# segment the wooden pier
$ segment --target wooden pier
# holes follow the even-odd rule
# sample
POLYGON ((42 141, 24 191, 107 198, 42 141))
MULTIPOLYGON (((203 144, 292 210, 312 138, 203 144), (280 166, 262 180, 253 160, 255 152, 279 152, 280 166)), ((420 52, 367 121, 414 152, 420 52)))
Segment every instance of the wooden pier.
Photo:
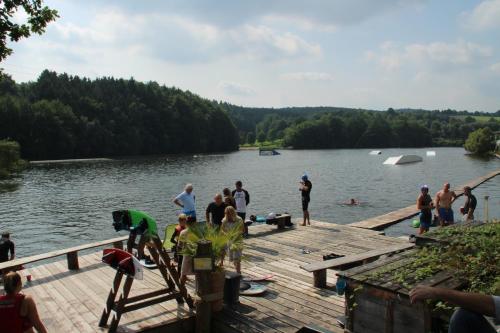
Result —
MULTIPOLYGON (((331 288, 321 289, 312 286, 313 275, 299 267, 304 264, 322 261, 322 256, 333 253, 344 255, 354 255, 382 247, 406 243, 402 239, 383 236, 379 232, 324 222, 312 221, 312 226, 304 227, 300 226, 279 230, 274 226, 262 224, 250 227, 250 237, 245 240, 244 255, 246 259, 242 264, 243 276, 255 277, 273 274, 273 280, 265 283, 269 291, 259 297, 240 296, 240 304, 231 309, 226 308, 214 317, 214 332, 295 332, 305 326, 317 326, 333 332, 343 332, 336 321, 336 317, 344 314, 344 296, 338 296, 331 288)), ((49 332, 106 332, 97 325, 115 274, 114 270, 101 262, 101 251, 79 256, 79 269, 69 270, 65 260, 45 264, 27 269, 33 280, 25 286, 23 291, 34 296, 42 319, 49 332)), ((176 302, 171 301, 152 306, 148 308, 124 314, 119 327, 120 332, 159 332, 167 329, 171 332, 192 332, 194 323, 192 319, 194 315, 187 306, 178 306, 176 302)), ((131 296, 136 292, 143 293, 157 289, 165 283, 158 270, 145 270, 144 281, 135 281, 131 296)), ((332 284, 336 282, 335 270, 328 270, 327 281, 332 284)), ((189 292, 193 295, 194 277, 188 283, 189 292)))
MULTIPOLYGON (((348 225, 359 228, 375 230, 381 230, 389 226, 410 218, 420 213, 416 208, 416 204, 385 214, 367 219, 362 221, 355 222, 348 225)), ((485 182, 495 177, 500 174, 500 169, 499 169, 484 176, 475 179, 455 189, 454 190, 458 197, 459 196, 463 195, 463 187, 468 186, 473 189, 485 182)))

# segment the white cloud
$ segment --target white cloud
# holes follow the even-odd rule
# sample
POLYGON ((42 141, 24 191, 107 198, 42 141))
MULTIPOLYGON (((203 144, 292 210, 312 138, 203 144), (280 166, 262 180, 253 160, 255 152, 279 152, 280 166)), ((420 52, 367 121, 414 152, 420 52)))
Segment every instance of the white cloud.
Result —
POLYGON ((319 44, 307 41, 303 38, 289 32, 278 31, 267 26, 248 24, 228 29, 221 29, 214 25, 198 22, 191 18, 177 15, 152 13, 138 14, 128 14, 119 8, 109 7, 104 9, 88 22, 79 24, 62 21, 50 25, 44 40, 50 41, 52 48, 63 48, 82 57, 86 54, 94 56, 100 53, 109 53, 111 48, 115 51, 132 50, 141 53, 145 57, 155 57, 167 62, 183 64, 194 63, 207 63, 223 57, 236 57, 241 56, 251 60, 277 61, 281 62, 289 59, 317 57, 322 56, 322 50, 319 44))
POLYGON ((470 12, 465 12, 462 16, 464 19, 465 26, 473 30, 478 30, 478 31, 496 28, 500 27, 500 0, 488 0, 482 2, 478 5, 470 12))
POLYGON ((246 49, 248 54, 253 58, 269 59, 283 57, 283 56, 290 57, 311 56, 316 57, 322 54, 321 45, 308 42, 298 36, 288 32, 280 33, 266 26, 261 26, 246 25, 240 29, 235 30, 230 33, 234 41, 244 49, 246 49))
POLYGON ((218 87, 224 91, 227 95, 231 95, 248 96, 255 95, 255 91, 251 88, 247 86, 239 84, 234 82, 223 81, 218 84, 218 87))
POLYGON ((416 43, 407 45, 403 47, 391 42, 384 42, 377 51, 370 50, 365 53, 365 60, 377 63, 379 67, 391 71, 397 70, 404 66, 426 67, 431 67, 435 69, 445 69, 450 66, 456 66, 477 65, 484 58, 490 57, 492 53, 491 47, 481 45, 461 40, 454 43, 436 42, 425 44, 416 43))
POLYGON ((279 24, 284 25, 289 27, 298 28, 305 31, 314 31, 331 33, 336 32, 338 28, 335 24, 331 23, 325 23, 316 21, 309 18, 298 16, 287 16, 276 14, 270 14, 262 17, 262 21, 266 24, 274 25, 279 24))
POLYGON ((332 75, 328 73, 318 72, 294 72, 292 73, 286 73, 280 76, 282 77, 282 78, 287 80, 306 81, 330 81, 334 80, 332 75))
MULTIPOLYGON (((417 7, 427 0, 355 0, 343 1, 321 0, 261 0, 245 1, 223 0, 212 1, 202 0, 172 0, 168 1, 158 0, 152 0, 139 2, 135 1, 113 0, 108 0, 108 2, 114 3, 132 13, 166 13, 173 12, 195 18, 197 22, 203 22, 220 27, 231 28, 247 24, 254 24, 268 16, 278 16, 284 19, 298 22, 304 28, 322 27, 329 29, 335 26, 343 26, 359 23, 381 14, 402 8, 417 7)), ((87 1, 101 6, 101 1, 95 0, 87 1)))
POLYGON ((500 75, 500 62, 493 64, 490 66, 490 70, 494 73, 500 75))

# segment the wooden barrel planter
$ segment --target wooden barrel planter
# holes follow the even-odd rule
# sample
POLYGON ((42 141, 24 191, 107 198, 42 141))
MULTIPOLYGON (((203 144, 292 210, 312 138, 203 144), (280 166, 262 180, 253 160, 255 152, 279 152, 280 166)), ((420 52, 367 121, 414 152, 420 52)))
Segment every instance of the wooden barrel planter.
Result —
POLYGON ((221 270, 216 271, 211 273, 210 282, 210 294, 213 295, 213 299, 211 303, 212 312, 220 312, 223 308, 223 296, 225 280, 225 271, 221 270))

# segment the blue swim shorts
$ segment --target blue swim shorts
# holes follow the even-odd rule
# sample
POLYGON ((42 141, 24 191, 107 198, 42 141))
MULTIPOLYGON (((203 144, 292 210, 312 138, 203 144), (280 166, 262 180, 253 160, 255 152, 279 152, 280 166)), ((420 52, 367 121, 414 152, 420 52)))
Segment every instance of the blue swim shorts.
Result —
POLYGON ((429 213, 425 213, 421 212, 419 218, 420 216, 420 226, 425 229, 428 230, 430 227, 432 223, 432 215, 429 211, 429 213))
POLYGON ((439 210, 439 214, 442 220, 446 222, 454 222, 454 218, 453 211, 451 208, 444 208, 440 207, 439 210))

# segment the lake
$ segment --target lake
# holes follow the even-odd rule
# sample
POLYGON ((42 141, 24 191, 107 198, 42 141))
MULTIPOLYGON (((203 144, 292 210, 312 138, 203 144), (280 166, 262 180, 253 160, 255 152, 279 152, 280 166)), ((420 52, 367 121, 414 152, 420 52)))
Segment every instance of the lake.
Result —
MULTIPOLYGON (((86 162, 32 166, 22 174, 17 189, 0 193, 0 229, 10 231, 17 246, 17 256, 25 256, 119 236, 111 226, 111 211, 118 209, 138 209, 147 212, 158 221, 161 231, 167 223, 176 223, 177 208, 171 201, 188 182, 193 183, 196 196, 198 217, 204 216, 204 210, 215 194, 225 187, 233 189, 235 180, 241 180, 251 196, 249 214, 260 214, 289 212, 294 217, 301 217, 301 204, 298 186, 301 175, 306 171, 313 184, 310 209, 312 219, 345 224, 365 219, 413 204, 422 184, 429 184, 432 195, 447 181, 456 186, 500 168, 500 160, 484 160, 467 156, 462 148, 431 148, 438 154, 434 157, 425 157, 426 149, 384 149, 382 155, 369 155, 369 150, 282 150, 279 156, 259 157, 257 151, 243 151, 225 154, 170 156, 124 159, 102 162, 86 162), (424 162, 398 166, 382 165, 385 158, 402 154, 418 154, 424 158, 424 162), (362 205, 352 207, 341 204, 351 198, 357 198, 362 205)), ((483 195, 490 195, 490 217, 500 217, 500 176, 474 190, 478 200, 477 218, 483 218, 483 195)), ((403 235, 415 232, 406 221, 385 230, 391 235, 403 235)), ((455 207, 456 212, 463 201, 461 197, 455 207)))

